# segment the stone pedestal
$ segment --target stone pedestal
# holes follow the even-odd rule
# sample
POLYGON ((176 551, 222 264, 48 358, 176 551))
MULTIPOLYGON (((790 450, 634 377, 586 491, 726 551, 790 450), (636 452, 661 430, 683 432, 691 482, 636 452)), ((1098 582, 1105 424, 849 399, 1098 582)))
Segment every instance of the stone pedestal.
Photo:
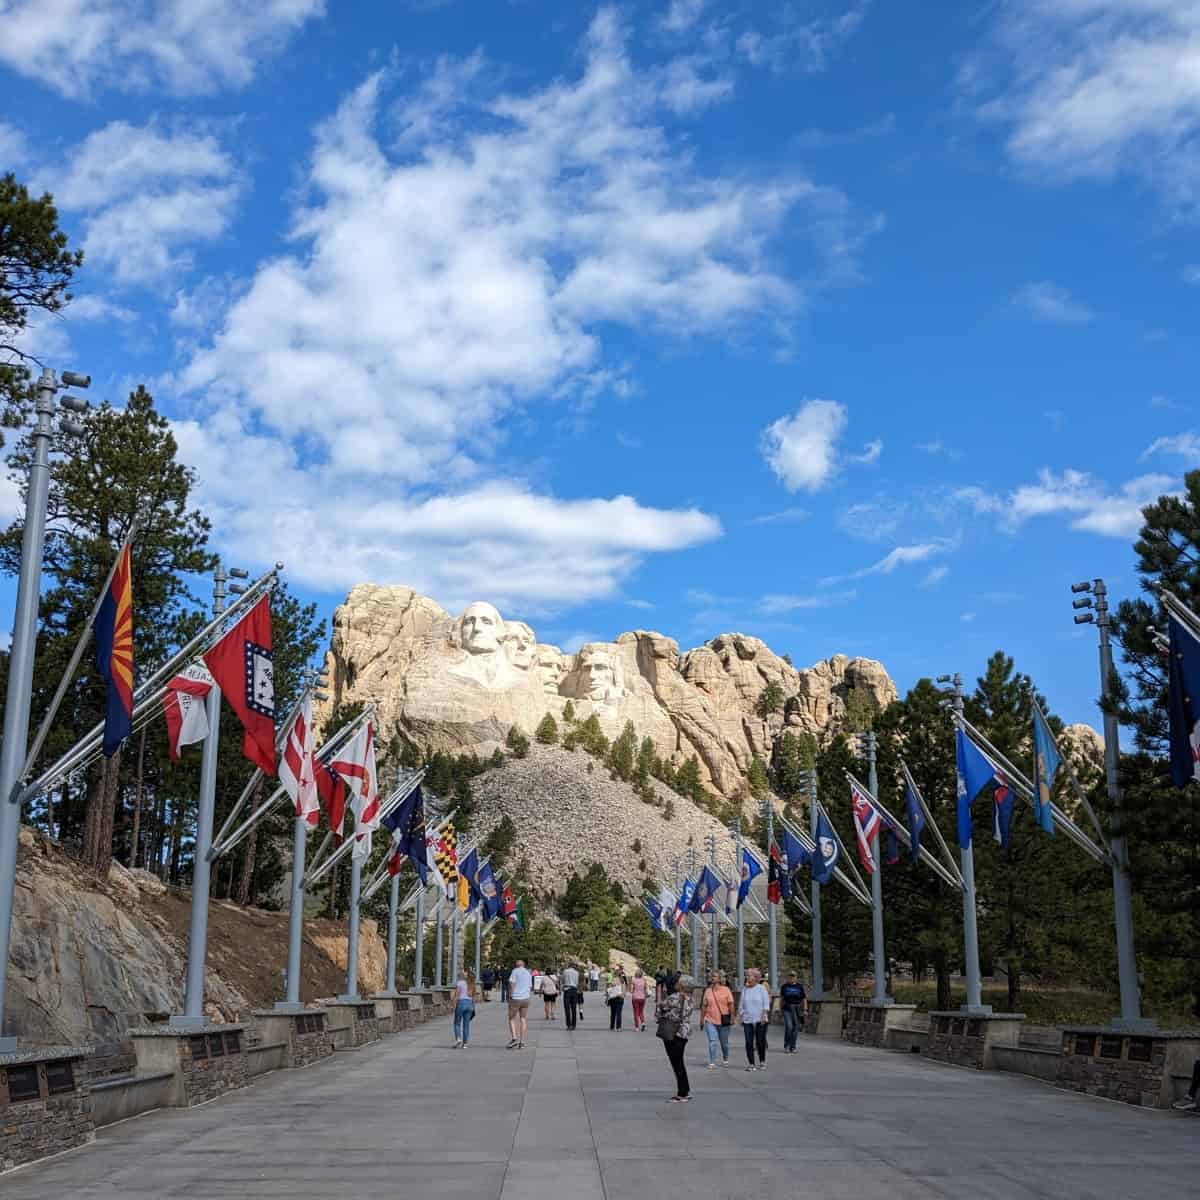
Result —
POLYGON ((403 992, 396 997, 394 1019, 398 1024, 398 1029, 410 1029, 425 1021, 425 998, 421 993, 403 992))
POLYGON ((1024 1015, 997 1013, 980 1014, 957 1010, 931 1012, 927 1056, 934 1060, 976 1069, 994 1069, 992 1050, 995 1046, 1018 1046, 1024 1015))
POLYGON ((341 1050, 357 1048, 379 1039, 380 1029, 374 1001, 369 999, 337 1000, 324 1002, 328 1027, 332 1035, 335 1048, 341 1050))
POLYGON ((174 1107, 188 1107, 203 1103, 227 1092, 247 1085, 246 1041, 244 1027, 239 1024, 206 1024, 183 1029, 166 1025, 133 1030, 129 1034, 134 1046, 138 1074, 170 1072, 176 1077, 171 1101, 174 1107))
POLYGON ((94 1141, 95 1129, 85 1060, 91 1047, 38 1047, 30 1050, 0 1054, 0 1173, 94 1141))
POLYGON ((452 1013, 454 1005, 454 988, 436 988, 431 990, 435 1015, 448 1015, 452 1013))
POLYGON ((389 1035, 398 1031, 403 1027, 399 1019, 400 1012, 397 993, 384 993, 373 994, 371 998, 375 1006, 376 1015, 379 1025, 380 1036, 389 1035))
POLYGON ((1200 1031, 1130 1031, 1112 1027, 1074 1026, 1064 1028, 1055 1082, 1058 1087, 1145 1107, 1167 1108, 1187 1090, 1182 1081, 1190 1079, 1194 1061, 1200 1057, 1200 1031))
POLYGON ((831 1038, 840 1038, 842 1031, 843 1002, 839 996, 828 996, 820 998, 809 997, 809 1014, 804 1029, 805 1034, 831 1038))
POLYGON ((916 1005, 885 1005, 868 1002, 852 1002, 849 1006, 847 1023, 841 1033, 842 1039, 855 1044, 883 1048, 887 1043, 888 1030, 910 1027, 912 1014, 916 1009, 916 1005))
POLYGON ((290 1012, 277 1009, 255 1011, 253 1015, 263 1043, 283 1043, 288 1047, 286 1066, 290 1068, 302 1068, 333 1054, 333 1038, 327 1026, 327 1012, 321 1008, 308 1008, 290 1012))

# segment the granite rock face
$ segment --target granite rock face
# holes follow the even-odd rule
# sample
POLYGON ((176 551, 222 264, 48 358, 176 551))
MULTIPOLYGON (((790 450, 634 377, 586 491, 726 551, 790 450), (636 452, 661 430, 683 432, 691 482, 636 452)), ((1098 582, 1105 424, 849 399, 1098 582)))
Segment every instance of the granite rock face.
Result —
POLYGON ((424 750, 491 752, 515 725, 530 735, 548 712, 560 721, 568 700, 581 720, 594 714, 610 739, 631 720, 640 738, 650 736, 659 755, 678 764, 694 754, 706 784, 728 799, 736 795, 753 758, 769 760, 775 740, 787 729, 804 730, 824 741, 842 729, 852 694, 879 711, 895 698, 896 690, 881 663, 839 655, 799 671, 757 638, 729 632, 683 654, 675 640, 646 629, 623 633, 615 641, 588 643, 572 655, 537 641, 535 631, 524 622, 506 621, 490 603, 474 602, 457 618, 409 587, 360 584, 334 614, 331 646, 327 658, 333 703, 374 702, 382 737, 402 734, 424 750), (786 705, 762 718, 757 711, 762 692, 775 683, 786 705))

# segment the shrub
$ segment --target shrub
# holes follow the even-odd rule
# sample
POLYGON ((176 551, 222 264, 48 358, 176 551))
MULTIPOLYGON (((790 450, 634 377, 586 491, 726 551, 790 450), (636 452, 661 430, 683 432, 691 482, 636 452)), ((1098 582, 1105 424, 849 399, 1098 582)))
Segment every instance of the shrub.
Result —
POLYGON ((557 723, 551 713, 547 712, 538 726, 534 736, 540 744, 549 745, 557 744, 559 736, 557 723))

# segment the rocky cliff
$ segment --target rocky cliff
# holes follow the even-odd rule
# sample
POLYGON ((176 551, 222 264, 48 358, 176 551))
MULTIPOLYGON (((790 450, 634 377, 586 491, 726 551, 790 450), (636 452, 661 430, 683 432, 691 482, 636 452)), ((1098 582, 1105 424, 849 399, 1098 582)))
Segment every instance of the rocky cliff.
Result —
POLYGON ((572 656, 539 641, 526 623, 504 620, 492 605, 476 601, 457 617, 408 587, 361 584, 334 613, 331 647, 327 657, 333 703, 374 702, 383 740, 400 733, 423 750, 491 752, 515 725, 530 734, 548 712, 560 720, 569 701, 581 720, 594 714, 610 739, 631 721, 640 737, 650 736, 659 755, 677 765, 694 754, 706 785, 729 799, 737 794, 754 757, 769 761, 775 741, 785 729, 811 732, 822 742, 842 729, 852 701, 879 711, 896 697, 896 690, 881 663, 839 655, 798 670, 759 639, 739 633, 724 633, 701 646, 681 653, 677 642, 659 633, 641 630, 621 634, 615 641, 589 643, 572 656), (759 712, 762 695, 772 683, 784 702, 776 711, 759 712))

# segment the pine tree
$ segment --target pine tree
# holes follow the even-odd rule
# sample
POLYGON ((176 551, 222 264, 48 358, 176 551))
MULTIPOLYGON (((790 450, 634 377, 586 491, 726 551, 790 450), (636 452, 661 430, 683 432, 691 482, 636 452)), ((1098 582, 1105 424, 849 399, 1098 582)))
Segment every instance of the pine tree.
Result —
POLYGON ((535 738, 540 744, 549 745, 557 744, 559 736, 557 723, 551 713, 547 712, 535 731, 535 738))
POLYGON ((638 742, 633 723, 627 721, 621 734, 613 743, 609 750, 607 761, 610 769, 615 777, 626 782, 633 779, 638 751, 638 742))
POLYGON ((785 696, 782 688, 779 683, 772 681, 766 685, 756 701, 755 709, 757 714, 760 718, 765 719, 770 715, 779 712, 783 707, 785 696))
POLYGON ((509 730, 506 740, 507 747, 515 759, 522 759, 528 756, 530 748, 530 741, 517 726, 513 725, 509 730))

